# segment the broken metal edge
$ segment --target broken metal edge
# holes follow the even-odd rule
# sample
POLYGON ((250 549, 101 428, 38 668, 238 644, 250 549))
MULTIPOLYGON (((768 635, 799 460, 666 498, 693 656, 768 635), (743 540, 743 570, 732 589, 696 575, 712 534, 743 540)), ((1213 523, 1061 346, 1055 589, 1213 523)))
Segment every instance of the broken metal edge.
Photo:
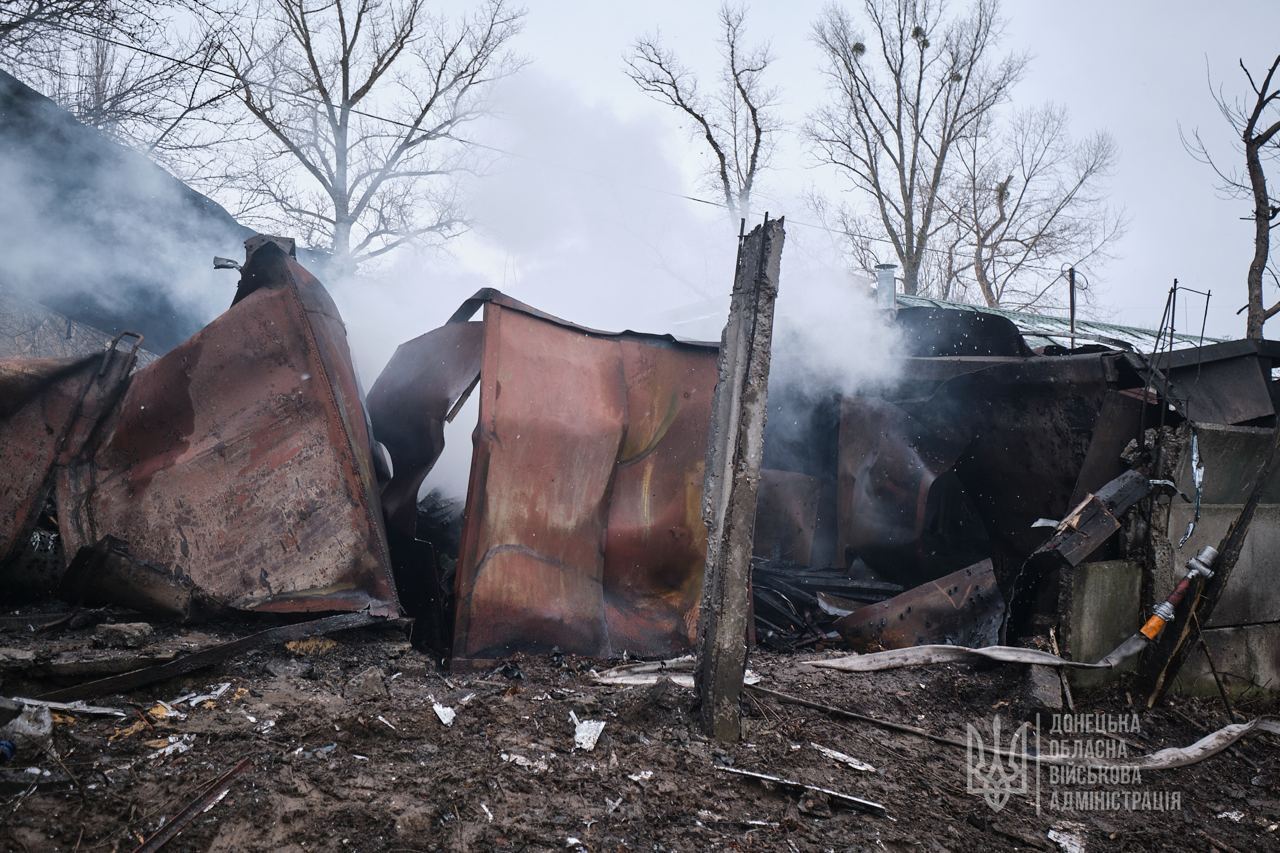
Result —
POLYGON ((487 287, 481 289, 464 301, 449 319, 446 324, 466 322, 484 305, 493 304, 531 316, 590 336, 610 338, 638 338, 706 349, 719 349, 719 341, 704 341, 682 338, 666 333, 640 332, 628 329, 617 332, 604 331, 580 325, 540 310, 504 294, 496 288, 487 287))
POLYGON ((726 766, 716 766, 716 770, 790 788, 804 790, 824 794, 836 802, 878 816, 887 816, 887 810, 884 805, 830 789, 824 788, 793 780, 749 770, 726 766))

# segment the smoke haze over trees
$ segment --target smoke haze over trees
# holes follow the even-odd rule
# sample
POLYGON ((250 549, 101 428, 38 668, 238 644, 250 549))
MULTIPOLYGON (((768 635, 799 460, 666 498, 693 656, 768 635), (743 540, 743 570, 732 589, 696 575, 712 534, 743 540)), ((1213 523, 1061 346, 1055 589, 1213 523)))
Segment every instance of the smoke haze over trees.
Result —
MULTIPOLYGON (((527 274, 533 254, 492 242, 504 219, 541 217, 540 198, 526 199, 522 210, 498 210, 488 200, 511 193, 494 183, 545 170, 561 177, 585 162, 567 142, 570 134, 591 136, 612 117, 649 122, 660 147, 621 146, 583 190, 594 195, 571 212, 581 230, 564 252, 599 243, 598 230, 632 220, 651 274, 673 277, 688 299, 666 306, 671 312, 702 303, 714 277, 704 263, 689 263, 633 220, 645 205, 625 209, 616 182, 646 183, 649 192, 702 196, 718 205, 784 213, 798 229, 815 222, 801 204, 807 190, 818 190, 823 222, 838 233, 818 239, 845 252, 854 271, 888 260, 910 270, 893 244, 896 237, 917 261, 915 289, 924 294, 1052 311, 1066 301, 1061 267, 1075 262, 1095 296, 1089 312, 1143 325, 1155 325, 1167 283, 1183 269, 1196 268, 1203 288, 1230 257, 1255 256, 1256 224, 1250 210, 1220 209, 1196 190, 1209 184, 1167 157, 1170 142, 1183 163, 1176 122, 1204 128, 1206 146, 1227 173, 1230 140, 1185 93, 1203 78, 1203 49, 1218 78, 1241 54, 1258 84, 1275 51, 1250 53, 1255 29, 1227 34, 1225 27, 1178 12, 1149 22, 1161 36, 1183 38, 1181 54, 1160 60, 1163 102, 1146 104, 1152 120, 1137 128, 1127 96, 1109 97, 1110 78, 1132 80, 1155 60, 1154 48, 1117 43, 1114 29, 1090 26, 1094 12, 1004 6, 1005 27, 995 3, 850 2, 825 10, 814 0, 781 11, 769 5, 693 8, 657 1, 613 10, 554 3, 517 16, 520 29, 499 54, 511 58, 534 109, 582 97, 601 119, 570 128, 540 128, 560 144, 539 147, 540 159, 509 163, 485 144, 506 148, 505 114, 488 109, 489 95, 516 90, 500 79, 477 87, 475 122, 430 143, 429 172, 462 169, 423 177, 411 193, 388 193, 350 226, 354 248, 382 224, 411 212, 425 244, 448 246, 442 253, 401 242, 365 268, 373 276, 395 268, 429 292, 446 268, 463 267, 511 283, 519 256, 527 274), (812 31, 838 12, 847 20, 850 49, 870 68, 884 55, 869 8, 894 25, 903 17, 937 22, 931 33, 906 26, 904 63, 920 52, 949 56, 946 33, 988 15, 994 25, 985 70, 996 75, 1025 50, 1036 55, 994 109, 951 143, 923 242, 921 215, 886 228, 877 199, 906 198, 891 180, 880 196, 864 191, 810 142, 802 127, 841 101, 820 85, 819 65, 833 71, 812 31), (715 155, 695 119, 662 99, 644 97, 619 60, 641 33, 660 33, 650 44, 677 67, 711 112, 737 104, 736 120, 706 123, 723 131, 728 198, 715 155), (737 34, 739 78, 763 92, 758 157, 750 109, 732 98, 725 37, 737 34), (1036 149, 1033 116, 1063 128, 1041 162, 1022 160, 1036 149), (629 156, 640 150, 677 164, 657 182, 629 156), (1158 201, 1169 185, 1193 200, 1184 205, 1158 201), (1213 209, 1224 224, 1202 242, 1213 209), (1096 54, 1088 61, 1068 41, 1096 54), (710 162, 712 195, 702 170, 710 162)), ((251 0, 0 0, 0 65, 68 106, 80 119, 146 154, 256 228, 283 232, 327 249, 342 242, 335 198, 248 107, 228 58, 254 62, 250 80, 282 126, 315 119, 322 139, 333 136, 322 95, 296 90, 312 72, 288 60, 289 79, 276 80, 270 63, 306 54, 287 32, 287 5, 251 0)), ((409 123, 421 85, 405 87, 395 71, 354 111, 349 127, 358 129, 360 111, 409 123)), ((426 8, 429 35, 439 23, 458 28, 482 6, 437 0, 426 8)), ((1259 315, 1277 303, 1271 268, 1262 264, 1259 315)), ((326 34, 332 4, 306 8, 315 33, 326 34)), ((1116 27, 1133 29, 1143 14, 1118 7, 1107 12, 1116 27)), ((934 165, 940 136, 926 136, 916 164, 934 165)), ((916 168, 921 179, 912 200, 921 213, 933 172, 916 168)), ((1239 325, 1232 308, 1214 305, 1222 335, 1239 325)), ((366 128, 391 137, 409 129, 370 118, 366 128)), ((699 216, 724 220, 725 213, 685 202, 699 216)), ((540 269, 563 265, 544 245, 540 269)), ((1239 280, 1214 287, 1215 295, 1242 289, 1239 280)), ((335 187, 351 208, 361 196, 335 187)), ((940 107, 951 89, 939 86, 940 107)))

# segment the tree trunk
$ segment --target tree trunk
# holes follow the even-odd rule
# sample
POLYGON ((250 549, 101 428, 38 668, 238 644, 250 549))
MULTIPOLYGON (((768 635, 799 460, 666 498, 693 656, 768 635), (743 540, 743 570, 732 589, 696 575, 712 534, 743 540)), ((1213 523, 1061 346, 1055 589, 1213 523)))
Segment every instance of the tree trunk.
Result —
POLYGON ((914 296, 918 295, 919 285, 919 271, 921 260, 918 256, 914 257, 903 258, 903 292, 905 295, 914 296))
POLYGON ((1246 336, 1250 339, 1262 339, 1265 319, 1265 307, 1263 299, 1263 277, 1269 253, 1270 215, 1269 199, 1257 141, 1245 138, 1245 149, 1248 174, 1255 204, 1254 216, 1255 228, 1255 241, 1254 254, 1249 267, 1247 283, 1248 291, 1248 303, 1246 336))
POLYGON ((992 307, 999 307, 999 301, 989 280, 982 256, 985 247, 980 244, 974 250, 973 268, 975 277, 987 306, 992 307))
POLYGON ((351 236, 354 223, 348 215, 340 212, 335 216, 335 220, 330 262, 330 275, 335 283, 355 272, 355 264, 351 254, 351 236))

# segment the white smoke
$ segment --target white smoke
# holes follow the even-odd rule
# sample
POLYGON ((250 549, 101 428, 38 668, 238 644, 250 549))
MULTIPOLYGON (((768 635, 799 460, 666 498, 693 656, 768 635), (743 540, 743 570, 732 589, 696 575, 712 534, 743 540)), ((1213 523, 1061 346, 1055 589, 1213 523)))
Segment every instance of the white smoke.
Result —
POLYGON ((235 274, 215 273, 210 260, 214 254, 237 256, 245 234, 225 212, 201 199, 140 154, 121 147, 95 131, 82 126, 50 102, 8 77, 0 77, 0 200, 0 230, 6 241, 0 256, 0 287, 95 324, 134 317, 142 332, 151 332, 150 345, 163 352, 228 306, 236 284, 235 274))
MULTIPOLYGON (((331 287, 345 318, 358 368, 368 388, 399 344, 442 324, 464 299, 489 285, 547 312, 592 328, 670 333, 686 339, 718 341, 724 325, 733 278, 737 228, 721 210, 671 195, 686 179, 667 153, 661 127, 621 117, 606 103, 585 103, 567 86, 529 69, 507 83, 499 106, 501 114, 479 137, 513 153, 469 187, 468 209, 476 221, 473 231, 442 248, 415 251, 360 281, 331 287)), ((873 307, 865 278, 849 274, 830 234, 789 223, 783 255, 775 337, 775 380, 800 385, 816 399, 833 392, 848 393, 889 380, 895 367, 896 332, 873 307)), ((475 395, 446 429, 446 451, 423 487, 465 494, 477 410, 475 395)))

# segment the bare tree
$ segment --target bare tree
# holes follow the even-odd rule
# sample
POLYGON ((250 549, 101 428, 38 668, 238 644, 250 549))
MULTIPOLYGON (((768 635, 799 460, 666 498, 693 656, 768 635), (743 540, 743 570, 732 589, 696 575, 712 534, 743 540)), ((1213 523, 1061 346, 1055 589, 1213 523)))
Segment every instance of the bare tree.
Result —
POLYGON ((228 96, 235 87, 209 69, 217 33, 193 36, 185 22, 175 25, 173 18, 195 9, 209 8, 211 0, 96 0, 92 3, 57 0, 10 3, 0 0, 0 6, 20 6, 27 10, 19 23, 17 14, 7 19, 0 15, 0 31, 6 20, 11 27, 6 40, 0 32, 0 60, 6 69, 71 112, 78 120, 121 142, 143 150, 178 173, 189 172, 180 167, 195 152, 228 137, 225 115, 212 124, 210 109, 228 96))
POLYGON ((745 46, 746 7, 724 4, 719 12, 722 65, 718 85, 710 95, 700 91, 698 80, 655 35, 638 39, 626 59, 627 74, 641 90, 676 109, 694 124, 696 136, 701 137, 714 161, 709 171, 733 222, 748 215, 758 174, 767 168, 774 136, 781 127, 775 109, 777 93, 763 82, 772 59, 768 45, 745 46))
POLYGON ((117 26, 119 7, 111 0, 0 0, 0 58, 11 61, 30 48, 34 40, 44 39, 52 28, 65 28, 74 24, 79 27, 107 27, 113 29, 117 26))
POLYGON ((1067 110, 1052 105, 1016 114, 1003 132, 983 130, 961 140, 956 149, 957 179, 944 199, 970 261, 967 270, 984 303, 1022 309, 1036 306, 1062 277, 1058 270, 1065 265, 1077 266, 1104 257, 1109 246, 1124 233, 1124 216, 1107 205, 1102 184, 1115 165, 1115 144, 1109 135, 1100 132, 1078 142, 1072 141, 1067 110))
POLYGON ((483 96, 490 83, 518 67, 507 46, 520 29, 523 13, 504 0, 490 0, 477 11, 453 21, 429 15, 424 0, 261 0, 256 26, 231 36, 220 51, 221 64, 238 81, 237 95, 262 132, 249 157, 238 147, 227 163, 249 166, 226 176, 242 195, 241 212, 263 223, 292 230, 315 247, 329 249, 337 276, 352 272, 361 264, 407 243, 433 236, 446 238, 462 231, 467 223, 457 204, 457 176, 475 166, 474 148, 458 136, 464 126, 485 114, 483 96))
POLYGON ((1268 307, 1264 298, 1263 283, 1266 274, 1279 286, 1280 278, 1270 256, 1270 231, 1280 224, 1280 201, 1272 197, 1268 189, 1265 163, 1280 158, 1280 81, 1277 77, 1280 61, 1278 54, 1259 84, 1241 59, 1239 64, 1247 79, 1253 94, 1252 102, 1228 99, 1219 87, 1213 95, 1220 111, 1235 134, 1245 161, 1244 175, 1234 169, 1224 169, 1210 153, 1197 130, 1190 141, 1184 138, 1184 143, 1193 156, 1212 167, 1220 181, 1219 190, 1232 197, 1249 198, 1253 201, 1254 249, 1247 275, 1247 309, 1246 336, 1252 339, 1262 339, 1264 322, 1280 312, 1280 300, 1268 307))
POLYGON ((939 206, 954 146, 975 131, 1021 76, 1026 60, 1018 55, 994 59, 1002 31, 996 0, 977 0, 963 17, 949 18, 944 3, 927 0, 864 0, 867 36, 840 6, 828 6, 814 27, 814 37, 823 54, 833 101, 810 116, 805 131, 821 161, 835 166, 853 188, 866 196, 902 267, 905 293, 915 294, 921 291, 921 270, 933 240, 949 223, 939 206))
POLYGON ((142 32, 131 42, 61 33, 49 50, 29 56, 17 71, 26 82, 58 103, 84 123, 171 166, 195 150, 225 139, 227 133, 223 118, 218 119, 219 132, 205 135, 189 126, 210 120, 204 113, 234 92, 234 85, 209 71, 215 42, 207 37, 194 41, 173 38, 159 28, 142 32))

